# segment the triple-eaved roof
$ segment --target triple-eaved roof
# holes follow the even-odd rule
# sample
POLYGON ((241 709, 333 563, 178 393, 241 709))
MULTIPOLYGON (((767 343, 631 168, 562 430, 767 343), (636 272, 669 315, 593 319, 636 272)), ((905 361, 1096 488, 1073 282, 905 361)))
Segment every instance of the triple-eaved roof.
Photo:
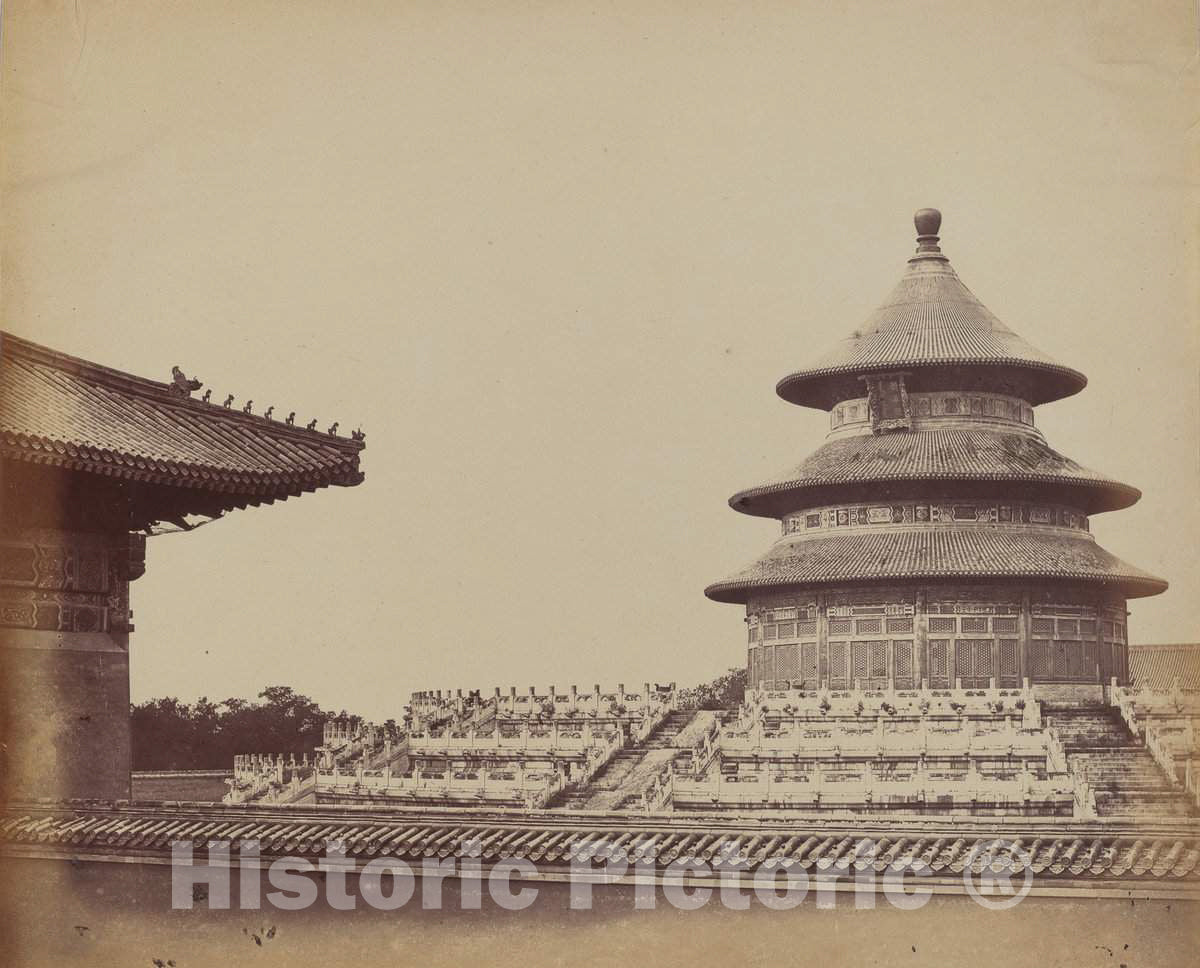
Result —
POLYGON ((129 481, 135 493, 169 489, 173 501, 158 502, 176 513, 206 513, 277 500, 332 485, 352 486, 364 480, 358 463, 364 440, 288 424, 282 416, 270 418, 193 397, 184 379, 162 383, 114 370, 5 333, 0 335, 0 452, 7 459, 129 481))
POLYGON ((830 434, 820 448, 782 474, 732 495, 730 506, 745 514, 777 518, 865 501, 881 506, 880 533, 830 536, 817 527, 788 528, 772 549, 744 570, 705 589, 711 599, 743 603, 752 589, 880 580, 958 578, 1064 579, 1111 587, 1131 597, 1158 594, 1167 582, 1125 563, 1098 546, 1087 532, 1047 533, 997 511, 998 527, 987 531, 957 526, 945 518, 895 516, 888 505, 982 498, 1006 505, 1016 501, 1065 505, 1086 515, 1129 507, 1141 497, 1137 489, 1092 470, 1053 450, 1033 424, 1032 407, 1079 392, 1087 384, 1084 375, 1060 364, 1009 329, 963 285, 939 247, 940 212, 925 208, 915 214, 918 247, 901 281, 868 321, 815 363, 780 380, 777 393, 792 403, 832 411, 830 434))

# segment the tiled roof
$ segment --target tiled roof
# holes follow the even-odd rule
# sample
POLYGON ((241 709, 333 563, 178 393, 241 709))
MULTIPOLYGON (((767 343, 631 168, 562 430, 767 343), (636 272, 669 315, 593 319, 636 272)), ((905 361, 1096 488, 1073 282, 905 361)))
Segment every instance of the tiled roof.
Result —
POLYGON ((699 860, 716 867, 754 867, 771 857, 783 866, 830 874, 890 868, 958 876, 970 862, 978 872, 988 863, 998 872, 1011 857, 1017 874, 1027 862, 1035 875, 1067 879, 1200 880, 1200 841, 1194 821, 1158 822, 1143 831, 1060 818, 980 819, 795 818, 754 821, 731 818, 724 823, 684 815, 620 822, 604 817, 567 819, 548 816, 485 816, 477 812, 375 816, 323 808, 263 809, 164 804, 138 807, 10 805, 0 819, 0 845, 19 853, 23 848, 80 857, 92 853, 145 857, 168 853, 173 842, 184 841, 201 851, 213 841, 232 841, 234 855, 241 840, 258 841, 261 856, 319 855, 330 841, 338 842, 349 857, 365 861, 375 855, 415 859, 463 856, 466 844, 476 842, 484 863, 514 856, 555 866, 590 861, 652 859, 660 868, 678 860, 699 860), (855 850, 865 836, 877 845, 873 855, 855 850))
POLYGON ((1076 393, 1087 384, 1082 374, 1060 364, 1010 330, 964 285, 937 246, 924 244, 910 261, 906 273, 885 301, 866 322, 813 364, 782 379, 777 386, 778 395, 793 403, 827 409, 835 402, 828 397, 831 378, 841 375, 932 367, 1005 367, 1028 371, 1033 379, 1033 403, 1044 403, 1076 393))
POLYGON ((827 486, 869 482, 958 480, 1042 483, 1078 489, 1079 507, 1089 513, 1124 508, 1136 502, 1140 496, 1138 489, 1109 479, 1054 451, 1037 435, 978 428, 919 431, 845 437, 828 441, 795 468, 771 482, 736 493, 729 502, 734 509, 751 514, 775 516, 805 507, 806 491, 827 486))
POLYGON ((363 441, 305 429, 194 399, 166 385, 76 359, 7 334, 0 334, 0 448, 6 458, 165 486, 187 488, 232 498, 227 506, 286 497, 329 485, 355 485, 363 479, 358 464, 363 441))
POLYGON ((1160 644, 1130 645, 1128 658, 1130 680, 1134 686, 1158 689, 1169 689, 1177 679, 1181 688, 1187 690, 1200 690, 1200 643, 1180 643, 1176 644, 1160 644))
POLYGON ((1001 529, 927 528, 779 540, 766 554, 740 573, 706 588, 705 595, 717 601, 743 603, 753 588, 881 579, 988 577, 1053 578, 1102 583, 1120 587, 1129 598, 1156 594, 1166 589, 1166 582, 1125 563, 1101 548, 1089 535, 1001 529))

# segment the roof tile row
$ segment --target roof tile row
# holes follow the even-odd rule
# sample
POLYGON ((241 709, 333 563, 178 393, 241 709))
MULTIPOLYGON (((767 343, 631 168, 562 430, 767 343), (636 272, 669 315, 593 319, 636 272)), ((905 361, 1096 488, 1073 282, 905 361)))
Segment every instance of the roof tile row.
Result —
POLYGON ((1169 689, 1177 682, 1182 690, 1200 690, 1200 643, 1131 645, 1129 649, 1129 677, 1133 685, 1154 689, 1169 689))
POLYGON ((934 365, 1009 367, 1033 371, 1036 377, 1033 403, 1048 402, 1077 392, 1087 384, 1084 375, 1062 365, 1009 329, 963 284, 940 250, 910 260, 904 276, 879 308, 856 330, 809 366, 782 379, 776 388, 780 395, 791 402, 828 409, 827 385, 831 375, 911 368, 934 365))
POLYGON ((285 818, 239 814, 229 818, 163 811, 149 814, 116 812, 14 813, 0 820, 0 842, 17 845, 44 845, 76 851, 166 851, 180 841, 199 849, 227 842, 236 850, 240 841, 254 841, 261 855, 317 854, 333 844, 354 857, 388 856, 414 859, 477 856, 485 860, 518 857, 551 863, 649 860, 662 867, 677 861, 701 861, 714 867, 755 866, 765 863, 822 872, 875 869, 962 873, 969 863, 977 871, 986 867, 1074 877, 1200 878, 1200 840, 1188 832, 1140 837, 1124 835, 1071 834, 1069 826, 1050 835, 1029 834, 1006 841, 965 831, 960 834, 897 829, 876 837, 870 850, 862 848, 865 834, 843 830, 791 832, 785 827, 754 832, 570 827, 415 821, 407 817, 390 820, 318 817, 285 818))
POLYGON ((158 484, 181 485, 210 491, 256 495, 286 494, 333 484, 355 484, 362 478, 357 466, 362 442, 301 429, 182 396, 167 387, 71 358, 4 334, 0 356, 0 446, 6 456, 25 461, 158 484))
POLYGON ((828 441, 796 467, 769 483, 738 492, 730 500, 731 507, 747 513, 775 517, 789 500, 792 505, 785 510, 797 510, 804 506, 804 493, 813 488, 874 482, 965 480, 972 481, 1033 482, 1078 488, 1080 507, 1089 511, 1114 510, 1132 505, 1140 496, 1138 489, 1107 478, 1054 451, 1040 436, 978 428, 960 428, 846 437, 828 441))
POLYGON ((949 577, 1055 578, 1112 584, 1121 587, 1130 598, 1155 594, 1165 589, 1167 583, 1120 560, 1099 546, 1090 535, 1016 530, 960 529, 893 530, 818 537, 797 536, 779 540, 765 555, 735 575, 709 586, 704 593, 713 600, 742 603, 753 588, 879 579, 892 580, 949 577))

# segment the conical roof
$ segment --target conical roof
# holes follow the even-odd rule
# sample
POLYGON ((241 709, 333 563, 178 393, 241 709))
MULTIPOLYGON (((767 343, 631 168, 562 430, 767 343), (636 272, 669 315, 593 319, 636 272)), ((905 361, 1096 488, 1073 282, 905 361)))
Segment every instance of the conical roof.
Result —
POLYGON ((828 410, 837 402, 838 388, 848 375, 929 368, 989 367, 1024 371, 1029 378, 1029 403, 1038 405, 1078 393, 1087 383, 1085 375, 1060 364, 1008 328, 963 284, 938 245, 941 214, 930 208, 917 212, 918 248, 900 282, 867 321, 810 366, 783 378, 775 389, 788 402, 828 410))

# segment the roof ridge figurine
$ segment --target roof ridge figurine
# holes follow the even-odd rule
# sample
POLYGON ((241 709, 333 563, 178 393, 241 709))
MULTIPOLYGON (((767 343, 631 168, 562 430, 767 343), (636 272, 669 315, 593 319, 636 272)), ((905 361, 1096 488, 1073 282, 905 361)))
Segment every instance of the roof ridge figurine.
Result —
POLYGON ((201 388, 204 384, 197 379, 187 377, 178 365, 172 367, 172 382, 168 385, 171 390, 183 396, 189 396, 192 392, 201 388))

